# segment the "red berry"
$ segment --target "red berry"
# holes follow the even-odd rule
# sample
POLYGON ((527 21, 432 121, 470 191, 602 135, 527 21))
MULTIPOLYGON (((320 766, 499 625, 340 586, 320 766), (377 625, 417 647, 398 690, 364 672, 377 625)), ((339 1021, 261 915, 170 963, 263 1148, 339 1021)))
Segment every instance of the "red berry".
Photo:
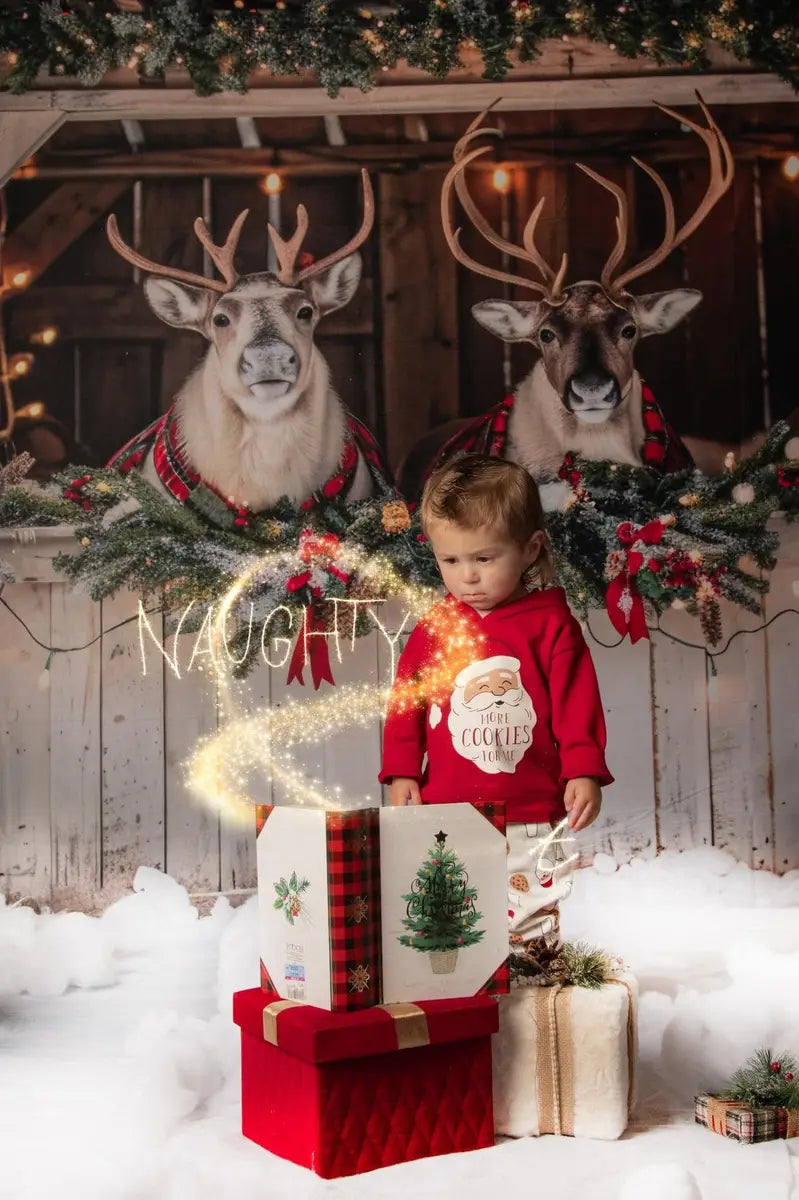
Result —
POLYGON ((784 1079, 788 1082, 789 1082, 793 1081, 794 1077, 794 1076, 792 1072, 786 1072, 784 1076, 784 1079))
POLYGON ((775 1061, 770 1064, 770 1070, 774 1073, 778 1073, 781 1069, 781 1065, 779 1061, 775 1061))
POLYGON ((83 506, 86 511, 90 511, 92 507, 91 503, 88 499, 83 501, 83 506))

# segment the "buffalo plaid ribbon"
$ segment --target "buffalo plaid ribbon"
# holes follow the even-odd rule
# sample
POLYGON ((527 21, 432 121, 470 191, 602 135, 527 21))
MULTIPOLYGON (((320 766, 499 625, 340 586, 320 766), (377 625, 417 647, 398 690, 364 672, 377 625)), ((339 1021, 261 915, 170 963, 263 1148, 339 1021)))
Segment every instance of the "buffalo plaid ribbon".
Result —
POLYGON ((734 1140, 744 1143, 752 1143, 799 1136, 799 1110, 776 1107, 753 1108, 748 1105, 727 1100, 707 1094, 695 1096, 695 1121, 734 1140))
POLYGON ((381 918, 379 844, 379 809, 368 809, 326 813, 331 997, 335 1009, 350 1011, 374 1006, 381 1000, 381 918))
MULTIPOLYGON (((231 513, 235 524, 246 525, 246 506, 238 506, 222 495, 190 467, 180 447, 179 417, 173 404, 168 411, 129 441, 111 457, 108 463, 124 473, 141 466, 151 449, 155 469, 163 486, 179 502, 207 510, 199 501, 198 489, 212 492, 231 513)), ((390 476, 375 440, 366 427, 353 414, 346 414, 345 444, 341 462, 335 473, 300 506, 304 512, 333 499, 347 501, 354 483, 360 454, 363 458, 378 492, 387 492, 390 487, 390 476)))
MULTIPOLYGON (((441 466, 455 454, 481 454, 493 457, 505 457, 507 450, 508 423, 516 398, 510 395, 448 440, 440 451, 431 468, 429 473, 441 466)), ((641 454, 643 464, 663 473, 672 473, 693 466, 689 453, 665 418, 650 388, 642 382, 642 416, 645 433, 641 454)))

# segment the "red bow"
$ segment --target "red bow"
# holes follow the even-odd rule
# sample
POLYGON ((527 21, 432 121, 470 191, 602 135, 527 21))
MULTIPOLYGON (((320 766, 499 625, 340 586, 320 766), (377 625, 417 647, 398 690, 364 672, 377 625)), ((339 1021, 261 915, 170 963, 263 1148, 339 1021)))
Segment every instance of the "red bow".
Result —
POLYGON ((611 622, 616 630, 622 637, 628 634, 632 643, 648 636, 643 601, 634 579, 645 563, 653 570, 658 570, 660 565, 656 560, 647 556, 644 551, 646 546, 659 544, 664 534, 664 523, 656 519, 639 528, 628 522, 621 523, 617 529, 617 536, 622 550, 618 553, 623 560, 616 575, 610 582, 606 591, 606 607, 611 622))
POLYGON ((310 665, 314 689, 318 690, 322 681, 335 685, 330 662, 327 636, 324 621, 318 609, 310 605, 303 609, 303 622, 295 644, 289 665, 287 683, 291 683, 295 678, 301 686, 305 685, 303 672, 306 665, 310 665))

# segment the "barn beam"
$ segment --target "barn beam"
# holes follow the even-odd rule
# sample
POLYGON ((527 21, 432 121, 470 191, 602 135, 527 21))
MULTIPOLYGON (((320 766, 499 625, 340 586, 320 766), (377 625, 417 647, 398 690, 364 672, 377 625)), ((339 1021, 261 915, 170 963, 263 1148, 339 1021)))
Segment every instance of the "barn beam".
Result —
MULTIPOLYGON (((246 93, 216 93, 212 96, 199 96, 190 88, 59 89, 34 91, 22 95, 0 92, 0 113, 60 113, 73 120, 172 119, 213 119, 243 117, 301 117, 396 114, 425 115, 436 111, 475 112, 497 101, 502 108, 518 111, 650 107, 653 100, 670 105, 695 106, 697 85, 708 105, 795 102, 797 96, 789 84, 770 73, 744 70, 709 74, 664 75, 654 71, 626 75, 541 77, 540 67, 538 77, 519 70, 503 81, 393 83, 374 87, 368 93, 346 87, 333 99, 323 89, 313 86, 254 87, 246 93)), ((627 72, 635 70, 636 63, 626 63, 627 72)))
MULTIPOLYGON (((9 282, 18 271, 26 271, 25 288, 39 276, 101 216, 129 187, 129 181, 123 178, 97 182, 75 182, 59 186, 7 236, 3 254, 5 274, 9 282)), ((8 299, 16 293, 10 281, 4 289, 4 298, 8 299)))
POLYGON ((67 114, 56 106, 36 111, 31 107, 23 106, 18 109, 0 110, 0 188, 4 185, 21 164, 38 150, 67 119, 67 114))

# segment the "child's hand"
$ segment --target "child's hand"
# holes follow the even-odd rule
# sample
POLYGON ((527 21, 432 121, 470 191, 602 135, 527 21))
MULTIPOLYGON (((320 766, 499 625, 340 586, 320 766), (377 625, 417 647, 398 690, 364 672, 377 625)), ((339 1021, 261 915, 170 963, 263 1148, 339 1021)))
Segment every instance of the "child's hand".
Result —
POLYGON ((598 817, 601 806, 601 790, 596 780, 591 777, 578 777, 567 781, 564 796, 564 804, 569 817, 569 828, 575 832, 579 831, 589 826, 598 817))
POLYGON ((389 787, 389 804, 393 806, 418 805, 422 803, 419 784, 415 778, 394 777, 389 787))

